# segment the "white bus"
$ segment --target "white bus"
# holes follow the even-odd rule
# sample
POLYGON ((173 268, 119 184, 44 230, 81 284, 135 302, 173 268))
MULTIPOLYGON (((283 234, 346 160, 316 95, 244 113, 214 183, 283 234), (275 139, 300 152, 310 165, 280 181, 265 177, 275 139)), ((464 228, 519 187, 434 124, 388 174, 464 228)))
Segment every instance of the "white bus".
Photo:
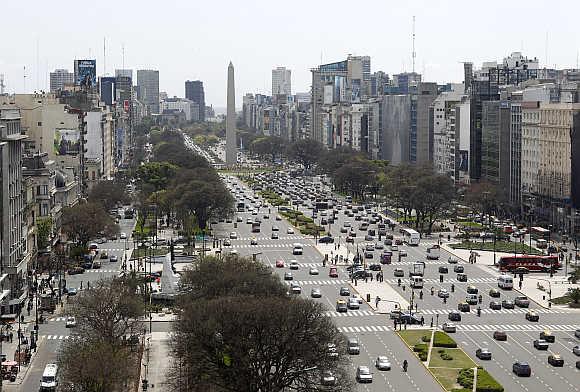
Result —
POLYGON ((513 289, 513 279, 511 275, 503 274, 497 278, 499 288, 509 290, 513 289))
POLYGON ((411 286, 414 290, 415 289, 423 288, 423 277, 421 276, 413 276, 410 278, 411 282, 411 286))
POLYGON ((58 366, 53 363, 48 363, 45 368, 42 377, 40 381, 40 392, 48 391, 55 392, 58 385, 57 375, 58 371, 58 366))
POLYGON ((435 244, 428 248, 427 249, 427 259, 430 260, 438 260, 440 256, 440 249, 439 245, 435 244))
POLYGON ((418 232, 412 229, 402 229, 402 232, 404 236, 404 242, 412 246, 418 246, 420 241, 420 236, 418 232))

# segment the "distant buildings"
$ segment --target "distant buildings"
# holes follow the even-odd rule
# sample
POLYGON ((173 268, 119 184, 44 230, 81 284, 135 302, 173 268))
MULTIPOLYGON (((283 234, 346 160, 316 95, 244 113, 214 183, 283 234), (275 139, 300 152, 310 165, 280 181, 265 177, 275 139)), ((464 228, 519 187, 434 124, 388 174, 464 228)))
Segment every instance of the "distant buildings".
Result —
POLYGON ((165 113, 168 111, 176 111, 183 112, 186 121, 200 121, 199 114, 200 116, 200 109, 199 104, 188 99, 174 97, 172 98, 167 98, 161 102, 161 114, 165 113))
POLYGON ((193 116, 197 119, 193 121, 205 121, 205 96, 203 82, 199 80, 193 81, 185 81, 185 98, 197 104, 198 109, 198 113, 193 116))
POLYGON ((278 67, 272 70, 272 96, 281 95, 287 96, 291 95, 291 70, 287 69, 284 67, 278 67))
POLYGON ((158 70, 137 70, 137 86, 138 92, 137 96, 139 100, 143 102, 149 114, 160 114, 159 72, 158 70))
POLYGON ((50 92, 56 92, 60 90, 64 90, 65 86, 74 84, 74 74, 65 69, 56 69, 55 71, 50 73, 50 92))

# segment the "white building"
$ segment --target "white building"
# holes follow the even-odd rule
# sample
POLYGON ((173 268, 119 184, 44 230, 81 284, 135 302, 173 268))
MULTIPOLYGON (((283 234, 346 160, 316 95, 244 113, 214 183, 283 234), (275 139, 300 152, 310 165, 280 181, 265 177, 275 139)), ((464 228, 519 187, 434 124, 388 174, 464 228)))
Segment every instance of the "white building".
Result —
POLYGON ((178 110, 184 113, 187 121, 199 121, 199 106, 197 103, 187 99, 174 97, 172 98, 167 98, 161 102, 161 113, 166 110, 178 110))
POLYGON ((50 92, 55 92, 60 90, 64 90, 65 85, 70 85, 74 84, 74 74, 65 69, 56 69, 55 71, 50 73, 50 92))
POLYGON ((291 70, 287 69, 284 67, 278 67, 272 70, 272 96, 279 95, 291 95, 291 70))

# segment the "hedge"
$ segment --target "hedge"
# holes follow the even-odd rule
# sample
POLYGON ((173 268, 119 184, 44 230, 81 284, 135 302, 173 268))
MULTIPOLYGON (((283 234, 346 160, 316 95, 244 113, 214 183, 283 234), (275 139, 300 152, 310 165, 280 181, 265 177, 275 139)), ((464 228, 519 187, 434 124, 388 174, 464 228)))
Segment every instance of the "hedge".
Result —
POLYGON ((421 338, 422 341, 425 342, 430 342, 431 338, 429 335, 423 335, 421 338))
POLYGON ((428 345, 426 344, 421 343, 413 346, 413 351, 416 352, 418 356, 421 361, 426 361, 428 356, 428 345))
POLYGON ((434 347, 455 348, 457 348, 457 343, 450 337, 445 333, 440 331, 436 331, 434 335, 433 344, 434 347))
POLYGON ((500 384, 483 368, 479 367, 477 373, 477 379, 476 392, 504 392, 504 387, 500 384))
MULTIPOLYGON (((458 384, 467 389, 472 390, 473 388, 474 377, 473 370, 472 368, 464 368, 459 371, 457 379, 458 384)), ((479 374, 479 369, 478 372, 479 374)), ((479 376, 478 379, 479 381, 479 376)))

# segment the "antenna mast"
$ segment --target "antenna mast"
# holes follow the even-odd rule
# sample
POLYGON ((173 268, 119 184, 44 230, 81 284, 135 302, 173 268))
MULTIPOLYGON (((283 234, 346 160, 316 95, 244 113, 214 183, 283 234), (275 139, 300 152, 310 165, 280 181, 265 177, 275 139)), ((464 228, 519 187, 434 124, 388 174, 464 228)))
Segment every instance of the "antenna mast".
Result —
POLYGON ((104 37, 103 40, 103 76, 105 76, 107 75, 106 64, 106 37, 104 37))
POLYGON ((415 47, 415 16, 413 16, 412 21, 412 72, 415 73, 415 60, 416 56, 415 47))
POLYGON ((6 84, 5 86, 4 79, 4 74, 0 74, 0 95, 3 95, 5 90, 6 84))

